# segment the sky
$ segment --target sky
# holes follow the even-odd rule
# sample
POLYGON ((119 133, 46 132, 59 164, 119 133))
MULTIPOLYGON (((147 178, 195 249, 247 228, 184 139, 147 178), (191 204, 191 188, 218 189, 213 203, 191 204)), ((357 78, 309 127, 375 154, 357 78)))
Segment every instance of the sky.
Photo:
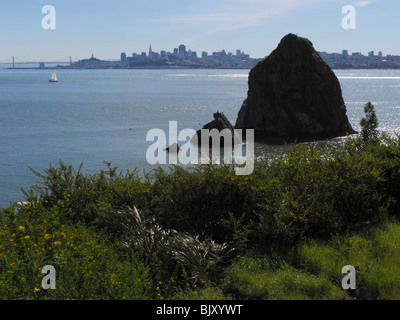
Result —
POLYGON ((366 1, 332 0, 111 0, 0 0, 0 62, 9 61, 14 55, 18 61, 56 61, 65 60, 71 55, 73 60, 88 58, 92 55, 100 59, 119 59, 121 52, 126 52, 128 57, 134 52, 140 53, 148 50, 150 43, 154 52, 163 50, 170 51, 182 44, 199 55, 204 51, 210 53, 223 50, 234 53, 239 49, 256 59, 268 56, 286 34, 293 33, 310 39, 317 51, 335 52, 339 53, 345 49, 351 52, 360 52, 366 55, 371 51, 400 55, 400 0, 376 0, 366 1), (56 12, 56 29, 44 29, 41 22, 46 16, 41 9, 46 5, 52 5, 56 12), (342 8, 347 5, 355 7, 356 21, 355 29, 344 29, 341 22, 348 14, 342 12, 342 8))

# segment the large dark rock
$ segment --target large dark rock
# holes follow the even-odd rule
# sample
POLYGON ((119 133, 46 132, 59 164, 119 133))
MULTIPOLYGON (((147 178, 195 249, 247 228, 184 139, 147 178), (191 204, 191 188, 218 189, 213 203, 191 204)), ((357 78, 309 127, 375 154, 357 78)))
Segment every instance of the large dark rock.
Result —
POLYGON ((255 129, 256 136, 301 139, 306 138, 330 138, 355 133, 350 124, 346 112, 346 107, 342 95, 340 84, 335 74, 315 50, 309 40, 289 33, 283 38, 278 46, 270 55, 255 66, 250 72, 248 80, 248 95, 239 112, 235 127, 239 129, 255 129))

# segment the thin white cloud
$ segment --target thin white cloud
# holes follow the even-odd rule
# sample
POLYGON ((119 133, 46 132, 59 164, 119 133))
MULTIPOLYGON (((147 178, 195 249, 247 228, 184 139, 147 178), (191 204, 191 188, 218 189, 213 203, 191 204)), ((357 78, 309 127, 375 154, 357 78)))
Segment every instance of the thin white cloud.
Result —
POLYGON ((373 3, 373 1, 359 1, 353 4, 358 7, 363 7, 373 3))
POLYGON ((255 25, 275 17, 289 10, 293 9, 314 3, 321 3, 321 0, 247 0, 245 1, 241 0, 240 5, 236 6, 240 1, 229 0, 229 4, 223 12, 216 13, 194 14, 190 14, 162 19, 167 22, 197 24, 209 24, 214 26, 218 31, 227 30, 232 30, 255 25), (247 3, 247 5, 243 6, 243 2, 247 3))
POLYGON ((164 19, 169 22, 186 23, 198 23, 202 24, 206 23, 217 24, 242 25, 251 24, 255 24, 262 20, 267 19, 277 14, 277 11, 268 11, 270 12, 248 13, 221 13, 199 14, 173 17, 164 19))
POLYGON ((221 5, 217 9, 212 12, 208 12, 192 14, 190 13, 183 15, 172 16, 156 20, 176 24, 181 24, 188 27, 191 26, 198 27, 198 32, 194 32, 191 36, 181 39, 182 43, 193 46, 200 41, 204 41, 217 33, 229 32, 256 26, 276 18, 287 12, 292 11, 296 9, 315 4, 321 5, 321 3, 333 1, 334 0, 204 0, 204 8, 207 8, 207 2, 216 1, 221 5))

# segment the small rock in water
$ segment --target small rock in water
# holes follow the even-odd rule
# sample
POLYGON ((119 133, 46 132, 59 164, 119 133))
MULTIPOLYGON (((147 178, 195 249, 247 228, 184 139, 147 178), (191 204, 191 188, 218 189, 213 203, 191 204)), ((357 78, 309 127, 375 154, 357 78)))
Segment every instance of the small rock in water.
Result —
MULTIPOLYGON (((234 140, 235 134, 233 125, 231 123, 223 113, 217 112, 213 114, 214 120, 204 125, 202 129, 209 130, 211 133, 211 130, 216 129, 220 133, 224 130, 228 129, 231 135, 230 139, 226 139, 220 136, 219 140, 219 144, 221 148, 228 144, 232 146, 235 142, 234 140)), ((201 130, 198 130, 191 140, 193 142, 197 140, 198 145, 201 145, 201 130)), ((210 135, 209 142, 209 146, 213 148, 213 141, 210 135)))
POLYGON ((177 143, 174 143, 172 144, 168 147, 164 149, 163 150, 163 151, 172 152, 172 153, 176 152, 176 153, 181 151, 181 149, 177 143))

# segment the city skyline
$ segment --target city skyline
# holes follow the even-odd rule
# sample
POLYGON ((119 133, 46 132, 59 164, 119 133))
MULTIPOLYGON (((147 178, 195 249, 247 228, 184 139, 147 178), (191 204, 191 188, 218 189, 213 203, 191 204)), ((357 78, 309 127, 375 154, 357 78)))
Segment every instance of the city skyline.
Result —
MULTIPOLYGON (((140 56, 148 58, 150 57, 150 52, 154 54, 153 58, 174 55, 179 55, 182 49, 186 54, 186 58, 188 58, 188 53, 192 53, 192 59, 196 58, 199 59, 207 57, 218 56, 222 54, 228 57, 238 57, 239 55, 243 58, 253 60, 260 60, 265 58, 269 55, 262 57, 253 57, 244 50, 238 49, 229 51, 224 48, 222 50, 218 51, 207 52, 202 50, 201 52, 193 51, 184 44, 180 44, 179 46, 172 46, 170 50, 163 49, 159 51, 152 50, 152 43, 147 50, 140 50, 132 52, 122 52, 117 56, 110 59, 99 59, 105 61, 125 61, 127 62, 134 57, 140 57, 140 56)), ((346 49, 343 49, 339 52, 329 52, 322 50, 316 50, 328 63, 340 56, 346 55, 350 57, 352 56, 365 58, 369 58, 373 57, 378 58, 392 58, 396 60, 396 65, 400 65, 400 55, 394 55, 390 53, 385 53, 380 50, 376 51, 368 51, 366 55, 359 51, 352 52, 346 49)), ((77 62, 90 59, 89 57, 97 59, 98 57, 93 53, 86 57, 72 58, 72 56, 68 56, 62 60, 52 60, 46 61, 42 59, 27 61, 16 61, 15 64, 22 63, 41 63, 39 64, 48 63, 68 63, 77 62)), ((0 61, 0 64, 12 64, 12 59, 15 57, 10 57, 8 62, 0 61)))
POLYGON ((220 0, 196 2, 189 2, 181 0, 166 1, 156 0, 150 2, 117 0, 112 2, 103 0, 80 2, 73 0, 67 2, 59 0, 39 1, 20 0, 0 4, 0 28, 5 31, 0 36, 2 47, 0 51, 0 61, 15 56, 31 61, 59 59, 68 55, 81 59, 94 53, 99 59, 116 59, 122 52, 147 51, 148 45, 152 44, 154 53, 169 48, 171 43, 185 43, 188 48, 197 52, 205 51, 209 52, 225 50, 233 53, 240 48, 256 59, 268 56, 285 34, 292 33, 309 38, 317 51, 340 52, 345 49, 351 52, 360 52, 366 55, 371 51, 381 51, 387 54, 400 55, 400 49, 394 30, 398 30, 399 22, 400 2, 392 0, 355 1, 329 0, 220 0), (56 9, 56 30, 44 30, 41 23, 44 16, 42 8, 49 3, 56 9), (347 15, 342 13, 342 7, 350 5, 356 9, 356 30, 347 30, 342 27, 342 20, 347 15))
MULTIPOLYGON (((147 49, 145 48, 137 50, 129 51, 130 50, 119 52, 121 53, 125 53, 127 57, 131 54, 140 54, 144 53, 148 54, 150 50, 154 53, 160 53, 164 51, 166 52, 173 53, 175 49, 179 51, 179 46, 184 46, 186 51, 186 52, 191 51, 196 53, 200 57, 202 52, 205 52, 210 55, 215 52, 225 51, 227 54, 230 53, 236 56, 239 49, 243 53, 247 54, 247 50, 242 48, 238 48, 234 50, 226 50, 226 48, 222 48, 221 50, 217 51, 218 50, 206 51, 203 50, 199 51, 195 51, 183 43, 178 46, 170 46, 168 52, 168 48, 162 48, 161 50, 157 51, 152 48, 152 44, 150 43, 147 49)), ((395 54, 388 52, 384 52, 378 48, 378 50, 368 50, 364 53, 359 50, 351 51, 345 48, 343 48, 335 52, 329 52, 325 50, 316 50, 319 52, 323 52, 331 54, 345 54, 346 51, 348 55, 355 54, 361 54, 365 56, 373 55, 380 56, 393 55, 400 56, 400 54, 395 54)), ((251 58, 260 59, 267 57, 269 54, 259 57, 251 56, 251 58)), ((114 56, 112 60, 117 60, 114 56)))
MULTIPOLYGON (((269 54, 262 57, 254 57, 249 55, 246 50, 239 49, 231 50, 227 50, 224 48, 218 51, 214 50, 210 52, 202 50, 199 52, 193 51, 184 44, 179 44, 181 45, 175 47, 171 46, 172 50, 162 49, 158 51, 151 49, 152 53, 160 55, 165 54, 174 54, 174 50, 179 50, 179 46, 184 46, 187 53, 193 52, 197 58, 201 58, 203 54, 207 54, 208 56, 212 56, 214 54, 223 52, 229 55, 237 56, 239 51, 243 55, 247 56, 247 58, 258 59, 262 59, 267 58, 269 54)), ((317 50, 317 52, 332 55, 342 55, 346 53, 348 55, 361 55, 366 57, 371 56, 381 57, 392 56, 400 57, 400 54, 398 55, 390 53, 386 53, 381 50, 374 51, 376 50, 368 51, 365 55, 363 52, 357 51, 352 52, 346 49, 342 49, 337 52, 328 52, 324 50, 317 50)), ((45 59, 41 59, 22 61, 16 61, 16 63, 29 63, 52 62, 74 62, 81 60, 93 58, 99 58, 95 53, 92 53, 83 57, 78 57, 66 56, 60 61, 53 59, 46 61, 45 59)), ((149 55, 149 47, 146 51, 143 47, 143 50, 139 49, 136 51, 126 51, 120 52, 117 56, 106 59, 101 59, 99 60, 114 61, 118 61, 122 59, 122 54, 126 54, 125 55, 127 59, 133 56, 137 56, 145 54, 147 58, 149 55)), ((9 61, 7 63, 12 63, 12 59, 16 57, 14 56, 8 58, 9 61)), ((5 63, 3 59, 0 63, 5 63)))

